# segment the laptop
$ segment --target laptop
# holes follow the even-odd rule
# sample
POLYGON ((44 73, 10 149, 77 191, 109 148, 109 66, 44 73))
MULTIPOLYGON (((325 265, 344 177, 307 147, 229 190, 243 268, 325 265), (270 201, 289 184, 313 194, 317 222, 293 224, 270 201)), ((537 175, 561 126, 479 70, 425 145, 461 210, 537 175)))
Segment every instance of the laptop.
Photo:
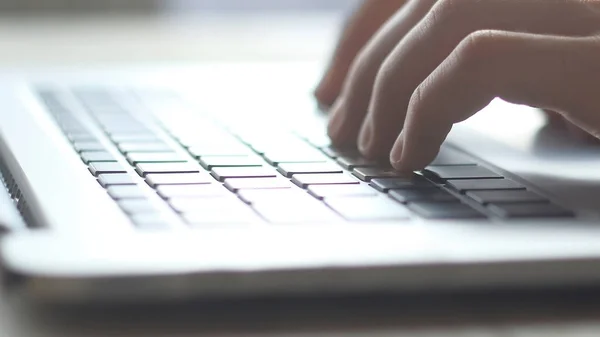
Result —
POLYGON ((95 69, 41 69, 3 72, 0 93, 0 169, 6 190, 1 221, 4 230, 0 244, 0 256, 8 288, 36 300, 74 303, 351 294, 377 292, 468 291, 593 285, 600 281, 600 225, 600 147, 573 140, 561 131, 547 126, 539 111, 496 101, 469 121, 456 126, 432 165, 410 177, 400 176, 385 164, 362 159, 355 149, 331 147, 325 131, 328 115, 317 108, 309 93, 320 72, 314 64, 276 64, 210 64, 175 68, 95 69))

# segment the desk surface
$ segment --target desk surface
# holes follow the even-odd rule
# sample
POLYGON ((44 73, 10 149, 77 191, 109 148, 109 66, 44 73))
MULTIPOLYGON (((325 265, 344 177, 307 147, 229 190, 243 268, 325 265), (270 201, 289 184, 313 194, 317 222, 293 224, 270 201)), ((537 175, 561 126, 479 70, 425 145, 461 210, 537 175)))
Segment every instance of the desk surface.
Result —
POLYGON ((341 19, 337 13, 316 13, 303 15, 264 13, 256 12, 252 15, 236 14, 220 14, 216 12, 205 16, 159 15, 97 16, 89 15, 54 17, 34 16, 24 17, 0 15, 0 65, 32 65, 49 64, 73 66, 83 66, 93 64, 110 64, 195 63, 207 61, 291 61, 324 60, 331 49, 341 19))
POLYGON ((0 304, 0 336, 21 337, 29 336, 94 337, 116 336, 133 337, 189 337, 193 336, 230 337, 238 336, 269 337, 339 337, 343 336, 386 337, 456 337, 460 336, 477 337, 595 337, 600 335, 599 313, 600 293, 589 293, 520 295, 500 294, 492 296, 457 295, 423 296, 394 298, 384 297, 373 297, 358 299, 277 301, 217 303, 128 307, 104 307, 73 310, 52 308, 34 308, 6 294, 0 304))
MULTIPOLYGON (((561 296, 543 294, 532 296, 497 296, 492 299, 468 296, 456 296, 385 299, 381 297, 348 300, 198 304, 194 305, 127 308, 99 308, 74 312, 62 310, 33 308, 8 295, 0 296, 0 336, 20 337, 31 336, 149 336, 185 337, 190 336, 290 336, 300 337, 369 336, 373 337, 396 336, 542 337, 563 336, 600 336, 600 294, 572 294, 561 296)), ((299 17, 266 15, 223 18, 214 16, 198 17, 124 17, 34 18, 2 17, 0 23, 0 66, 24 67, 48 64, 74 66, 113 64, 194 63, 204 61, 275 60, 305 61, 324 60, 331 47, 340 18, 324 14, 299 17)))

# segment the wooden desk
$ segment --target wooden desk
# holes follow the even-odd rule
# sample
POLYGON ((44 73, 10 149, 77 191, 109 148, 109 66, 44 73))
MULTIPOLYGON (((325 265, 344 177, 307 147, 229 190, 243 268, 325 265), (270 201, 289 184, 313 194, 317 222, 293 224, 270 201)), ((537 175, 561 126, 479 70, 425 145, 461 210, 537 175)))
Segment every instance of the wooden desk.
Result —
MULTIPOLYGON (((220 303, 193 305, 126 308, 102 308, 72 312, 54 308, 43 310, 32 308, 12 296, 0 296, 0 336, 15 337, 43 336, 80 337, 108 336, 147 337, 159 336, 178 337, 198 336, 313 337, 359 336, 380 337, 439 337, 467 336, 472 337, 545 337, 562 336, 593 337, 600 336, 600 295, 591 293, 559 295, 552 293, 533 296, 512 295, 419 297, 393 299, 378 297, 349 300, 277 301, 246 303, 220 303)), ((90 64, 191 63, 205 61, 326 60, 340 18, 317 14, 309 17, 277 17, 265 16, 224 18, 129 17, 29 18, 4 17, 0 21, 0 65, 17 67, 52 65, 85 66, 90 64)))

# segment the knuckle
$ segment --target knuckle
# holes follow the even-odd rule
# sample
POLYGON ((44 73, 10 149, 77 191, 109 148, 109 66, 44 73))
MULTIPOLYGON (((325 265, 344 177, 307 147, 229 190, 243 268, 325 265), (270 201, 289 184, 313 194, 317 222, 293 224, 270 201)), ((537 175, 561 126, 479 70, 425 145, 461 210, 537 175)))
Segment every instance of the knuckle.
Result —
POLYGON ((408 124, 411 124, 416 116, 421 114, 423 111, 427 111, 426 103, 427 104, 429 100, 428 98, 432 98, 432 94, 433 80, 430 78, 426 78, 420 85, 416 87, 411 96, 409 101, 408 108, 407 120, 409 120, 408 124))
POLYGON ((375 80, 375 77, 377 73, 376 62, 374 62, 370 54, 363 51, 359 54, 351 65, 344 85, 344 89, 346 100, 353 102, 365 100, 371 93, 372 86, 375 80))
POLYGON ((431 23, 445 22, 446 21, 451 20, 459 14, 463 13, 467 10, 471 9, 474 2, 473 0, 438 0, 435 6, 431 10, 428 17, 431 23))
POLYGON ((395 76, 394 77, 396 65, 393 58, 388 57, 381 65, 377 72, 375 84, 375 91, 380 95, 386 93, 384 92, 392 91, 396 83, 395 76))
POLYGON ((366 50, 362 50, 362 51, 358 53, 349 70, 349 78, 354 81, 360 81, 364 80, 366 75, 371 72, 373 68, 377 63, 373 59, 372 55, 366 50))
POLYGON ((409 103, 409 111, 411 111, 418 110, 422 104, 425 92, 426 82, 424 82, 416 88, 411 96, 409 103))
POLYGON ((478 62, 489 62, 495 56, 501 54, 499 49, 504 47, 502 43, 502 33, 500 32, 489 30, 481 30, 470 34, 461 42, 458 48, 457 56, 460 60, 459 61, 467 62, 472 65, 478 62))

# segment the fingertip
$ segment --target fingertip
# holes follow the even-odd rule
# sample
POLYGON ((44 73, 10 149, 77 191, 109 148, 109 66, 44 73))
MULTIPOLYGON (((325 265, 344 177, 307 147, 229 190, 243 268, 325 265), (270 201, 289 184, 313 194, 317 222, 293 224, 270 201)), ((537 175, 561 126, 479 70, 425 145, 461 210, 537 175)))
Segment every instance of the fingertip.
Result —
POLYGON ((372 146, 374 135, 374 127, 372 122, 368 117, 364 122, 362 126, 359 134, 358 147, 362 155, 368 158, 372 157, 372 146))
POLYGON ((392 165, 397 171, 401 172, 405 172, 409 170, 403 157, 404 151, 404 134, 405 133, 401 132, 396 141, 390 153, 390 161, 392 165))
POLYGON ((394 169, 401 173, 408 173, 424 169, 426 167, 434 160, 439 152, 440 148, 435 146, 432 144, 421 144, 418 149, 412 148, 405 139, 405 134, 401 133, 396 142, 390 154, 390 160, 394 169))
POLYGON ((343 145, 344 142, 343 137, 343 127, 345 116, 345 107, 344 100, 340 98, 333 105, 330 111, 330 117, 327 130, 328 135, 335 146, 343 145))
POLYGON ((410 177, 415 170, 410 168, 410 166, 405 165, 403 161, 398 161, 396 162, 392 162, 392 166, 397 173, 401 176, 403 176, 410 177))
POLYGON ((315 89, 313 93, 315 98, 320 105, 327 106, 331 107, 334 103, 339 93, 339 90, 334 89, 332 84, 333 80, 332 77, 334 76, 331 70, 328 70, 323 77, 319 82, 315 89))

